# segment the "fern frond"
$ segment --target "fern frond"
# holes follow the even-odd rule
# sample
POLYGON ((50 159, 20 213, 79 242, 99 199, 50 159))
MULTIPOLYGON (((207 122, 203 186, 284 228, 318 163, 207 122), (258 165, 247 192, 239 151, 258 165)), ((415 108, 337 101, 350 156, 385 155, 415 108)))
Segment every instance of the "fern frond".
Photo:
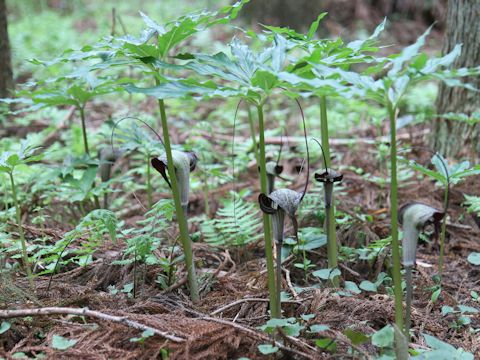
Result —
POLYGON ((238 246, 243 245, 261 238, 261 233, 259 230, 262 218, 255 204, 247 202, 241 199, 236 199, 235 203, 232 201, 228 201, 223 208, 219 209, 216 214, 216 218, 204 222, 200 227, 206 242, 213 246, 238 246))

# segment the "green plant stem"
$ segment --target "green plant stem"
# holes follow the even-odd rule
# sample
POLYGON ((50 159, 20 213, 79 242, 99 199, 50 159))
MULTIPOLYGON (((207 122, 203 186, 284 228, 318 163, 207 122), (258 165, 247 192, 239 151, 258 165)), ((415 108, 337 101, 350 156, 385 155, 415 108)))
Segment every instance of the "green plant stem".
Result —
POLYGON ((193 258, 193 255, 191 243, 188 232, 188 227, 186 217, 181 205, 180 194, 174 166, 168 128, 165 106, 163 99, 159 99, 158 101, 161 118, 162 129, 163 133, 166 157, 167 157, 167 166, 172 189, 178 224, 179 224, 180 236, 184 253, 187 270, 187 275, 190 292, 190 297, 193 302, 197 302, 199 298, 198 286, 193 258))
POLYGON ((19 232, 20 236, 22 251, 22 257, 25 270, 29 281, 30 287, 33 292, 34 287, 33 276, 30 267, 28 256, 27 252, 26 241, 21 221, 22 216, 21 215, 21 210, 18 201, 16 188, 13 175, 13 171, 9 173, 13 199, 16 211, 16 219, 19 232))
POLYGON ((320 100, 320 110, 321 132, 321 141, 323 149, 325 156, 325 167, 331 167, 331 162, 329 142, 329 134, 328 125, 327 108, 326 97, 321 95, 320 100))
POLYGON ((153 204, 152 197, 151 175, 151 168, 150 155, 148 152, 146 161, 147 163, 147 197, 148 209, 151 209, 153 204))
POLYGON ((253 144, 254 150, 254 154, 258 165, 259 163, 259 156, 258 151, 259 151, 256 138, 256 133, 254 125, 252 113, 249 104, 247 104, 247 108, 248 118, 251 136, 253 144))
MULTIPOLYGON (((335 210, 333 196, 333 188, 332 191, 331 204, 326 204, 325 210, 326 214, 326 224, 325 224, 327 236, 327 245, 328 267, 331 269, 338 267, 338 254, 336 234, 335 210)), ((321 95, 320 100, 320 110, 321 132, 321 139, 322 145, 325 155, 325 166, 327 169, 331 167, 331 162, 329 142, 327 108, 326 97, 321 95)), ((335 276, 332 282, 335 287, 339 287, 339 278, 335 276)))
POLYGON ((412 271, 412 266, 405 266, 405 271, 406 293, 406 304, 405 327, 405 333, 408 339, 410 338, 409 334, 411 326, 411 307, 413 294, 412 271))
POLYGON ((282 317, 281 310, 281 291, 282 285, 281 287, 282 281, 282 259, 281 255, 282 251, 282 243, 280 242, 276 242, 276 286, 277 308, 277 318, 281 318, 282 317))
POLYGON ((442 220, 441 232, 440 237, 440 248, 439 263, 438 263, 440 282, 442 277, 443 272, 444 258, 445 247, 446 227, 446 223, 448 206, 449 198, 449 184, 446 185, 444 196, 444 214, 445 214, 442 220))
POLYGON ((85 153, 89 156, 90 156, 89 152, 89 148, 88 143, 86 126, 85 113, 84 111, 85 105, 79 106, 79 110, 81 121, 84 146, 85 153))
POLYGON ((393 273, 392 275, 394 287, 395 303, 395 323, 399 329, 403 329, 403 306, 402 302, 403 298, 403 293, 401 285, 401 275, 400 254, 398 236, 398 225, 397 221, 398 217, 397 182, 397 155, 396 132, 396 126, 395 109, 387 98, 387 106, 390 122, 390 152, 391 170, 390 193, 391 238, 393 265, 393 273))
MULTIPOLYGON (((278 311, 279 307, 278 298, 277 300, 275 285, 275 271, 274 266, 272 245, 271 226, 269 216, 263 212, 263 222, 267 270, 270 305, 271 317, 277 319, 280 315, 278 311)), ((267 192, 267 184, 266 161, 265 148, 264 125, 263 106, 258 104, 257 109, 259 125, 259 164, 260 170, 261 190, 265 195, 267 192)), ((252 133, 252 137, 254 137, 255 133, 252 133)))

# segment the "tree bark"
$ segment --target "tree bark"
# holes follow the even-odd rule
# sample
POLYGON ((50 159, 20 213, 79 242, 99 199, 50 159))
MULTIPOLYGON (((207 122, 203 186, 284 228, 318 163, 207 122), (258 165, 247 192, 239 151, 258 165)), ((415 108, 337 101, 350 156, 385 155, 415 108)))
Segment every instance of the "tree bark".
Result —
MULTIPOLYGON (((449 0, 447 11, 447 25, 443 50, 444 54, 451 51, 457 43, 462 43, 462 53, 453 64, 453 68, 466 67, 472 67, 480 65, 480 0, 449 0)), ((433 130, 431 140, 431 144, 433 148, 448 157, 467 155, 474 160, 479 158, 480 148, 480 124, 471 125, 458 121, 449 121, 441 118, 433 120, 433 130)), ((477 93, 458 87, 452 88, 441 83, 436 102, 437 113, 442 114, 453 112, 464 113, 469 115, 480 110, 480 97, 477 93)), ((473 85, 480 89, 480 77, 464 79, 473 85)))
POLYGON ((13 75, 11 63, 11 55, 8 34, 7 12, 6 5, 6 0, 0 0, 0 98, 10 97, 10 92, 13 88, 13 75))

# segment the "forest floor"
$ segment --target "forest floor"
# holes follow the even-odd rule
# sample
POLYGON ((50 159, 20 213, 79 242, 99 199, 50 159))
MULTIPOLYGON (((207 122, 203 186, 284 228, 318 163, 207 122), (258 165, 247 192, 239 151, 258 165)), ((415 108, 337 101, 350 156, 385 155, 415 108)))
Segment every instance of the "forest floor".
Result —
MULTIPOLYGON (((117 290, 133 280, 133 276, 144 268, 131 265, 113 265, 112 261, 121 259, 124 244, 107 241, 94 254, 94 261, 85 267, 67 268, 52 277, 44 276, 35 278, 35 294, 29 293, 27 280, 18 274, 10 278, 4 275, 0 279, 0 308, 25 309, 43 307, 85 308, 135 321, 174 336, 175 342, 157 334, 138 343, 129 340, 139 336, 141 331, 121 323, 110 322, 91 317, 52 315, 17 318, 12 324, 12 329, 0 337, 0 356, 8 358, 20 352, 32 357, 41 354, 57 359, 143 359, 162 358, 167 348, 170 359, 234 359, 242 357, 253 359, 265 358, 257 349, 258 344, 273 343, 268 335, 257 329, 269 319, 266 267, 262 242, 251 243, 244 249, 213 248, 203 243, 193 243, 198 272, 201 276, 201 300, 194 304, 189 300, 184 268, 178 269, 177 282, 167 290, 161 290, 155 282, 157 268, 149 265, 144 276, 145 282, 132 298, 121 292, 113 293, 109 290, 113 284, 117 290), (55 350, 50 345, 54 334, 78 340, 74 346, 62 351, 55 350)), ((456 314, 442 315, 442 306, 477 305, 471 295, 472 290, 480 291, 480 270, 467 262, 467 255, 473 251, 480 252, 479 224, 461 205, 464 201, 463 194, 480 195, 479 179, 470 179, 452 189, 447 230, 446 260, 440 297, 432 303, 433 275, 437 273, 438 244, 424 242, 419 245, 418 262, 414 276, 415 285, 412 316, 413 348, 425 348, 421 334, 426 333, 475 354, 480 352, 479 335, 468 332, 468 326, 453 326, 456 314)), ((320 336, 335 340, 337 348, 335 356, 316 347, 313 340, 319 336, 303 332, 297 339, 281 333, 276 340, 285 347, 276 355, 280 358, 321 359, 335 357, 367 358, 376 352, 370 343, 355 345, 343 333, 347 327, 368 335, 394 322, 394 302, 380 286, 378 293, 364 291, 354 296, 339 296, 337 290, 310 279, 309 284, 316 285, 298 294, 293 284, 304 286, 304 272, 292 266, 291 258, 284 263, 283 289, 292 299, 282 304, 283 316, 299 318, 306 314, 315 314, 303 325, 320 324, 329 326, 320 336)), ((373 217, 373 221, 363 221, 359 218, 347 226, 339 225, 337 235, 339 244, 355 248, 389 236, 388 190, 353 171, 344 170, 343 190, 337 198, 338 210, 353 214, 354 208, 373 217), (366 234, 359 245, 359 233, 366 234)), ((333 146, 345 163, 363 169, 367 173, 388 178, 385 171, 379 167, 370 143, 356 143, 354 151, 348 146, 333 146)), ((444 192, 430 180, 417 178, 399 190, 400 204, 413 201, 425 202, 440 209, 444 192)), ((357 283, 367 279, 374 281, 381 270, 386 272, 390 256, 386 250, 372 263, 365 261, 341 262, 342 278, 357 283)), ((43 233, 58 241, 68 229, 63 225, 42 229, 28 223, 25 227, 28 239, 43 233)), ((308 255, 317 268, 326 268, 326 246, 308 255)), ((257 195, 258 181, 254 170, 243 175, 239 182, 246 182, 257 195)), ((413 145, 423 145, 422 128, 416 127, 411 132, 413 145)), ((192 194, 191 209, 201 211, 201 199, 192 194)), ((125 215, 127 221, 143 216, 143 211, 138 209, 125 215)), ((418 163, 428 163, 430 154, 416 153, 418 163)), ((471 327, 480 327, 480 316, 473 314, 471 327)), ((227 193, 232 187, 224 185, 218 192, 227 193)), ((223 194, 211 193, 212 203, 223 194)), ((373 138, 373 131, 368 130, 362 135, 373 138)), ((311 226, 321 226, 314 220, 309 220, 311 226)), ((136 194, 141 201, 145 194, 136 194)), ((300 189, 302 180, 295 185, 300 189)), ((402 131, 400 137, 408 135, 402 131)))

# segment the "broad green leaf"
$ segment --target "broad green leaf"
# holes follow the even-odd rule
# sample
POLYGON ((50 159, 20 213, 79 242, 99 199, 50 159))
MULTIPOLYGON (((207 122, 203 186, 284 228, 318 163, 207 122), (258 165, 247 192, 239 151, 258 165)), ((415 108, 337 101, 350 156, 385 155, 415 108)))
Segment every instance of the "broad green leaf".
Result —
POLYGON ((438 350, 442 350, 448 352, 455 352, 456 350, 453 346, 449 344, 438 339, 437 338, 427 334, 422 334, 424 338, 427 345, 432 348, 438 350))
POLYGON ((440 288, 436 289, 432 294, 431 296, 431 300, 434 304, 437 301, 441 293, 442 289, 440 288))
POLYGON ((3 320, 0 326, 0 334, 2 334, 9 330, 11 327, 11 326, 10 322, 4 321, 3 320))
POLYGON ((346 290, 354 294, 360 294, 361 292, 361 291, 357 285, 356 283, 349 281, 345 281, 345 290, 346 290))
POLYGON ((476 252, 471 252, 473 253, 470 253, 467 259, 471 264, 476 265, 480 265, 480 253, 476 252))
POLYGON ((311 324, 309 332, 315 333, 320 332, 326 331, 330 329, 331 328, 327 325, 316 324, 312 325, 311 324))
POLYGON ((313 272, 312 275, 320 278, 324 280, 331 280, 337 276, 340 276, 341 274, 340 270, 338 268, 330 269, 326 268, 328 269, 324 269, 318 270, 313 272))
POLYGON ((86 170, 85 170, 79 182, 79 186, 83 193, 86 194, 90 191, 95 180, 97 174, 98 168, 97 166, 88 166, 90 167, 86 170))
POLYGON ((361 332, 353 330, 354 329, 348 328, 343 331, 343 334, 349 338, 352 343, 352 344, 357 345, 362 344, 368 341, 370 338, 361 332))
POLYGON ((274 88, 277 82, 277 80, 275 76, 271 73, 266 71, 260 70, 258 70, 252 78, 251 81, 253 86, 256 86, 268 93, 274 88))
POLYGON ((13 168, 21 163, 20 158, 18 154, 12 154, 6 159, 6 163, 9 167, 13 168))
POLYGON ((381 329, 374 334, 372 335, 371 340, 373 345, 383 348, 392 347, 394 343, 394 330, 392 326, 391 325, 387 325, 381 329))
POLYGON ((270 344, 262 344, 257 346, 260 352, 264 355, 272 354, 277 352, 279 349, 279 348, 270 344))
POLYGON ((334 353, 337 349, 337 346, 335 340, 328 338, 322 338, 320 339, 316 339, 315 341, 315 345, 320 348, 327 350, 334 353))
POLYGON ((458 309, 459 309, 461 313, 469 313, 473 314, 475 313, 479 313, 479 310, 476 308, 471 306, 463 305, 458 305, 458 309))
POLYGON ((73 339, 68 339, 59 335, 53 335, 51 344, 52 348, 59 350, 65 350, 73 346, 77 343, 77 340, 73 339))
POLYGON ((443 316, 447 315, 448 314, 454 313, 454 309, 453 307, 444 305, 445 306, 442 306, 441 312, 443 316))
POLYGON ((365 280, 361 282, 359 286, 362 290, 373 292, 377 292, 377 286, 373 283, 371 281, 365 280))

